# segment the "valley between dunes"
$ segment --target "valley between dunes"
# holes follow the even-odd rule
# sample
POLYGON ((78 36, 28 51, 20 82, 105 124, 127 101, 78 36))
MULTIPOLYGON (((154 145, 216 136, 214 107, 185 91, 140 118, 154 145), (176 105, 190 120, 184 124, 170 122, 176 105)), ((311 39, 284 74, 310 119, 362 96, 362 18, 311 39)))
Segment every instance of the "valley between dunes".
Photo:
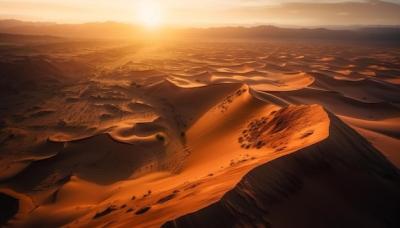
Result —
POLYGON ((48 46, 30 44, 22 49, 1 49, 3 72, 1 84, 0 185, 1 225, 8 227, 267 227, 398 227, 400 206, 400 155, 396 148, 400 143, 400 68, 399 49, 355 46, 346 49, 333 44, 249 43, 184 43, 165 46, 150 44, 110 44, 56 43, 48 46))

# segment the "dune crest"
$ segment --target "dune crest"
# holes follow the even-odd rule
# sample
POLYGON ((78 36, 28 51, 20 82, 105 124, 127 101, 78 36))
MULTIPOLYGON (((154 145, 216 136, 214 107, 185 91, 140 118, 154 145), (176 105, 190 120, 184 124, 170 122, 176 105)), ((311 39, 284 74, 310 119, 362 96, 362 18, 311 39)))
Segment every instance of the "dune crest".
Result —
MULTIPOLYGON (((135 205, 134 212, 143 207, 143 212, 138 211, 137 219, 131 220, 130 215, 119 209, 109 209, 109 213, 123 225, 160 225, 165 221, 205 207, 219 199, 225 192, 230 190, 245 174, 255 167, 320 141, 328 136, 329 119, 322 107, 315 105, 282 107, 259 100, 251 94, 249 86, 243 85, 229 93, 201 116, 196 122, 189 127, 183 136, 182 156, 172 155, 171 145, 175 139, 170 139, 165 135, 171 135, 167 128, 162 127, 155 122, 137 123, 130 121, 121 122, 118 126, 110 129, 110 133, 72 141, 60 142, 64 149, 54 157, 33 163, 23 172, 14 177, 14 185, 21 190, 39 186, 44 195, 36 197, 36 203, 40 205, 48 201, 48 197, 53 198, 52 202, 31 214, 22 223, 15 221, 15 225, 27 225, 44 224, 38 218, 52 214, 53 220, 47 220, 46 225, 63 225, 65 221, 74 220, 73 224, 94 225, 108 218, 108 212, 103 215, 94 215, 107 205, 135 205), (43 180, 35 183, 33 179, 18 187, 18 183, 28 178, 29 173, 37 173, 41 170, 43 180), (88 201, 84 198, 69 198, 75 194, 86 195, 95 190, 103 193, 88 201), (152 147, 159 152, 163 147, 165 152, 156 154, 146 152, 152 147), (244 132, 248 132, 248 143, 242 140, 244 132), (79 211, 65 210, 69 207, 80 207, 79 211), (132 195, 143 195, 132 201, 132 195), (55 170, 62 167, 63 174, 55 170), (106 170, 114 170, 105 176, 106 170), (109 151, 113 151, 113 157, 109 156, 109 151), (208 151, 220 151, 212 154, 208 151), (50 175, 57 179, 50 180, 50 175), (174 209, 165 211, 166 207, 174 209), (183 203, 185 208, 178 207, 183 203), (159 219, 148 219, 155 216, 159 219), (74 162, 79 165, 71 166, 74 162), (217 182, 219 187, 214 187, 217 182), (154 179, 150 177, 156 175, 154 179)), ((197 89, 207 91, 211 88, 202 87, 197 89)), ((212 85, 212 89, 219 88, 212 85)))
POLYGON ((372 226, 395 227, 398 222, 397 212, 399 208, 400 175, 398 170, 383 156, 363 138, 337 118, 330 113, 329 117, 331 121, 328 138, 282 158, 276 159, 256 168, 246 175, 233 189, 228 192, 219 200, 209 206, 166 223, 161 227, 183 227, 192 226, 197 227, 216 226, 221 227, 250 226, 254 224, 273 225, 277 227, 310 227, 310 224, 325 227, 348 226, 357 226, 362 225, 366 227, 372 226), (348 208, 344 206, 350 203, 355 208, 348 208), (316 200, 310 201, 310 197, 316 200))

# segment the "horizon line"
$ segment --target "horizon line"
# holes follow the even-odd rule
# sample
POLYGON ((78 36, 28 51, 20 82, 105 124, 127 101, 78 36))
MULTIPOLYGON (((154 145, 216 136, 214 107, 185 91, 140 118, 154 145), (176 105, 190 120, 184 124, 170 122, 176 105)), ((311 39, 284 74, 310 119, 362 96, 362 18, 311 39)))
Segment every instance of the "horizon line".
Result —
MULTIPOLYGON (((159 26, 159 29, 203 29, 226 28, 253 28, 267 26, 282 28, 295 29, 330 29, 334 30, 341 29, 345 29, 372 28, 400 28, 400 24, 365 24, 341 25, 337 24, 323 25, 297 25, 289 24, 267 23, 234 23, 230 24, 210 25, 199 26, 199 25, 190 26, 186 25, 169 25, 167 24, 159 26)), ((116 24, 127 25, 140 28, 145 27, 137 23, 128 22, 113 20, 85 21, 79 22, 61 22, 42 20, 26 20, 14 18, 0 18, 0 22, 3 21, 14 21, 24 23, 50 24, 55 25, 77 25, 100 24, 112 23, 116 24)))

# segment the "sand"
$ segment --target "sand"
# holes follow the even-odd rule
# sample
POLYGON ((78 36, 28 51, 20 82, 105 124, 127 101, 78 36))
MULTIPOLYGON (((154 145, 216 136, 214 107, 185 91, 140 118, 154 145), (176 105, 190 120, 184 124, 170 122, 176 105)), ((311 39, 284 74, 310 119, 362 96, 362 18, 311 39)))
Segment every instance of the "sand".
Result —
POLYGON ((232 43, 204 42, 179 42, 166 45, 155 43, 60 43, 36 46, 31 43, 20 49, 0 49, 0 65, 7 68, 1 79, 0 166, 0 199, 1 211, 0 224, 9 227, 191 227, 242 227, 260 225, 276 227, 396 227, 400 222, 396 214, 400 209, 400 155, 397 151, 400 133, 400 88, 397 82, 400 68, 397 48, 348 46, 333 44, 282 43, 241 41, 232 43))

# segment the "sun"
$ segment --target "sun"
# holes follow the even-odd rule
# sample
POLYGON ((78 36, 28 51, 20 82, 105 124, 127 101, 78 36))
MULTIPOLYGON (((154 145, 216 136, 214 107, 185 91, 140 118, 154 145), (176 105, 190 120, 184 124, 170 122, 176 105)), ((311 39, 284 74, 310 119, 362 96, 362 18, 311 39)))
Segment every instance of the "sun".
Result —
POLYGON ((137 19, 139 23, 148 28, 155 28, 159 27, 162 23, 162 11, 160 3, 155 1, 143 1, 138 5, 137 14, 137 19))

